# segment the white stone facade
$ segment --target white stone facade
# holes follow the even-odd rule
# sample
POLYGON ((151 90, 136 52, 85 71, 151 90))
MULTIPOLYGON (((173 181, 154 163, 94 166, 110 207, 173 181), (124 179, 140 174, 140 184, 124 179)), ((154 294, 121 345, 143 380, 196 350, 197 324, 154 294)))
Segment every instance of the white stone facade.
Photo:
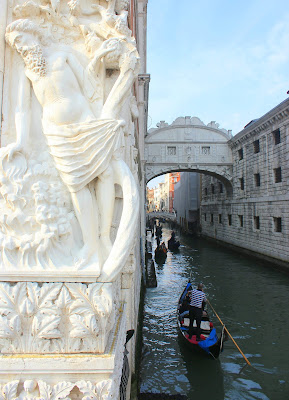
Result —
POLYGON ((144 191, 143 162, 143 140, 146 124, 149 77, 146 73, 146 1, 112 0, 87 1, 1 0, 0 62, 1 136, 0 163, 0 352, 0 394, 5 399, 72 399, 87 397, 100 400, 119 398, 124 352, 128 350, 130 371, 134 371, 135 337, 126 345, 126 331, 137 328, 141 275, 140 238, 144 231, 144 202, 138 194, 144 191))
POLYGON ((193 171, 201 173, 205 171, 214 176, 218 176, 224 180, 224 184, 230 186, 232 177, 232 159, 231 150, 228 145, 228 141, 231 137, 231 132, 224 129, 220 129, 218 124, 213 121, 206 125, 198 117, 179 117, 170 125, 163 121, 157 124, 157 128, 150 129, 145 139, 145 173, 147 182, 156 176, 176 171, 193 171))
POLYGON ((222 182, 208 176, 202 175, 202 193, 201 216, 202 234, 231 244, 238 247, 257 253, 262 257, 282 265, 288 266, 289 258, 289 139, 289 100, 286 100, 259 119, 251 122, 239 133, 230 140, 229 144, 232 150, 233 158, 233 194, 228 194, 222 182))

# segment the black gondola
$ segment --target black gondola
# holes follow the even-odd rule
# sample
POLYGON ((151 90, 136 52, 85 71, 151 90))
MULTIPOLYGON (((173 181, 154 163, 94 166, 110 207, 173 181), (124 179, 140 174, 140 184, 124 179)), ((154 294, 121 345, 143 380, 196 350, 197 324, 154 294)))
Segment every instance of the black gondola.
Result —
POLYGON ((176 240, 175 236, 175 232, 173 231, 172 231, 170 239, 168 241, 168 249, 172 251, 176 251, 178 250, 180 246, 180 242, 176 240))
POLYGON ((167 249, 163 241, 162 244, 158 245, 155 250, 155 261, 158 262, 164 262, 167 256, 167 249))
MULTIPOLYGON (((188 291, 191 287, 190 281, 186 286, 179 300, 177 314, 177 318, 178 328, 179 334, 183 342, 193 351, 206 355, 215 359, 219 357, 220 354, 223 349, 223 343, 225 339, 224 330, 224 326, 219 338, 217 334, 212 322, 210 320, 208 313, 204 310, 201 325, 201 341, 196 341, 196 336, 197 335, 193 334, 190 340, 188 336, 189 324, 190 323, 188 314, 184 316, 184 301, 186 301, 186 296, 188 291)), ((194 326, 196 326, 196 321, 194 321, 194 326)))
POLYGON ((180 242, 175 240, 171 240, 173 239, 171 237, 168 241, 168 249, 172 251, 174 251, 178 250, 180 246, 180 242))

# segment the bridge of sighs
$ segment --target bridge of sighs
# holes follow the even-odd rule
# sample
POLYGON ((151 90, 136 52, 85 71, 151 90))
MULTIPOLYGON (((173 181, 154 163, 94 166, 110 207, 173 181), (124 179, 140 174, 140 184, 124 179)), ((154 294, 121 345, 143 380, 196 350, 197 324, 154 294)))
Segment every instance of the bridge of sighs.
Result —
POLYGON ((157 128, 150 129, 145 139, 145 169, 146 183, 157 176, 171 172, 182 171, 197 172, 213 176, 217 178, 224 183, 227 191, 231 192, 232 188, 232 152, 228 142, 232 137, 231 132, 224 129, 220 129, 218 124, 213 121, 206 125, 197 117, 179 117, 170 125, 162 121, 157 126, 157 128))

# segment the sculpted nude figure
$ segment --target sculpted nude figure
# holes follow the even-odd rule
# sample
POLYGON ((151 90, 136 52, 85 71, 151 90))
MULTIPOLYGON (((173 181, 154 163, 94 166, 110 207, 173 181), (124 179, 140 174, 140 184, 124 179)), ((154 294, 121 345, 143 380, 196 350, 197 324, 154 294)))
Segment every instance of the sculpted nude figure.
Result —
POLYGON ((114 192, 115 174, 116 170, 123 168, 123 161, 113 157, 121 142, 123 121, 118 120, 122 101, 129 92, 136 74, 136 54, 128 51, 120 66, 120 74, 104 103, 98 75, 100 64, 107 54, 114 52, 118 43, 117 39, 110 39, 104 42, 86 69, 72 53, 64 50, 54 50, 49 46, 42 46, 43 36, 42 31, 30 20, 17 20, 7 27, 6 40, 23 58, 25 65, 25 72, 19 81, 19 96, 15 119, 17 136, 16 143, 10 145, 9 155, 10 161, 16 151, 27 152, 28 148, 30 113, 29 101, 31 86, 43 110, 42 126, 49 148, 61 177, 70 192, 75 212, 81 228, 84 243, 79 255, 77 265, 79 269, 93 266, 96 276, 100 274, 101 265, 108 256, 112 248, 110 234, 115 196, 114 192), (93 98, 90 103, 89 97, 93 98))

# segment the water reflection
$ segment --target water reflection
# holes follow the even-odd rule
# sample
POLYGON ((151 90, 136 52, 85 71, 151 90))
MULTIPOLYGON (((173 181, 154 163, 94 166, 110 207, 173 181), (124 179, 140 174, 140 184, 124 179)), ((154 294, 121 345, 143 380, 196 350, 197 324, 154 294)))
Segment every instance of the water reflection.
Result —
MULTIPOLYGON (((145 352, 141 368, 141 392, 184 394, 190 399, 218 400, 258 399, 283 400, 289 399, 289 377, 287 332, 289 332, 288 306, 289 290, 289 276, 264 266, 252 260, 203 240, 181 237, 181 246, 179 254, 168 252, 165 263, 156 265, 158 287, 147 290, 145 302, 144 341, 145 352), (247 367, 244 359, 231 341, 225 343, 225 349, 218 361, 196 357, 179 343, 176 324, 176 309, 179 295, 191 274, 193 283, 201 281, 205 284, 205 291, 212 304, 247 357, 255 368, 247 367)), ((166 243, 170 235, 170 229, 163 228, 163 239, 166 243)), ((216 318, 213 323, 220 329, 216 318)))
POLYGON ((179 346, 181 353, 183 362, 186 369, 186 376, 189 382, 190 386, 189 390, 187 394, 189 398, 200 399, 205 399, 224 400, 224 393, 223 372, 219 360, 215 360, 206 358, 199 354, 192 354, 181 340, 179 338, 179 346))

